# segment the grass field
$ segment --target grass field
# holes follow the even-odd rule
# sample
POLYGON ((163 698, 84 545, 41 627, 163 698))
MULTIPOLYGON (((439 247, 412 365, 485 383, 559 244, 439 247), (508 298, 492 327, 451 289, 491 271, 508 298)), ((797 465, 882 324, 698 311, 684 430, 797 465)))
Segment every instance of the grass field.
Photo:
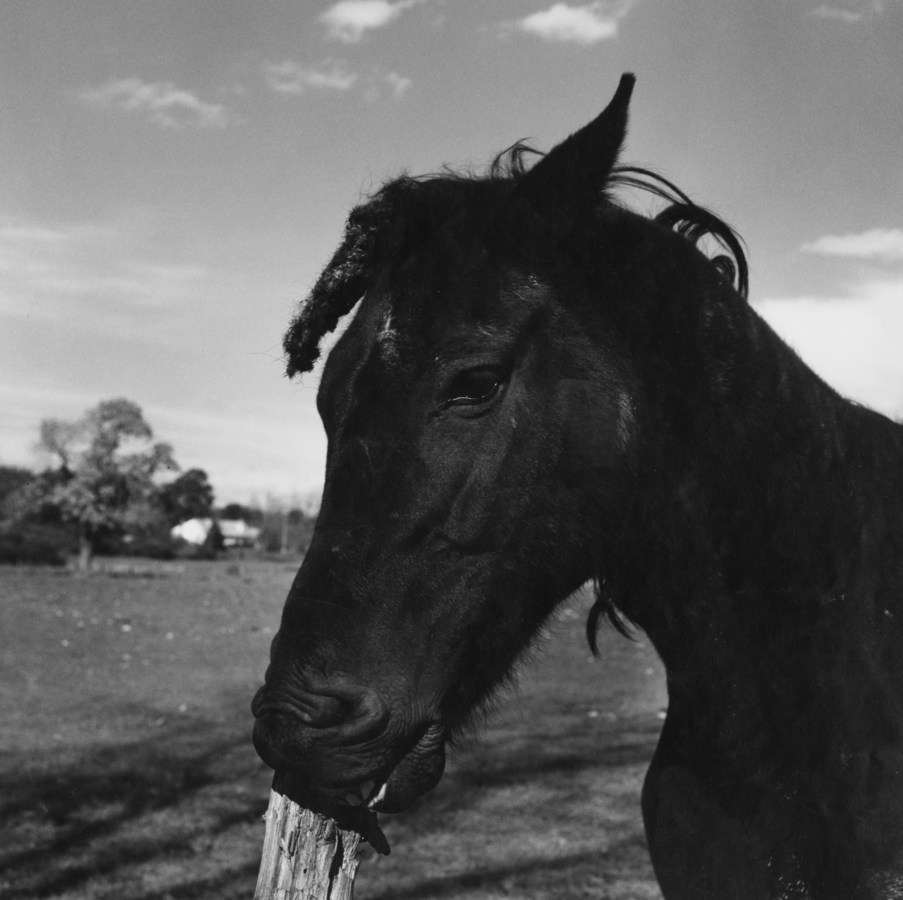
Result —
MULTIPOLYGON (((0 896, 14 900, 41 898, 160 900, 252 898, 271 774, 257 759, 250 742, 250 699, 264 672, 268 648, 295 566, 259 561, 130 566, 84 579, 62 571, 0 568, 0 896)), ((661 667, 642 635, 632 643, 603 628, 600 660, 591 660, 583 635, 587 599, 579 597, 561 611, 543 647, 522 673, 519 690, 503 699, 479 738, 452 755, 443 783, 404 815, 380 818, 393 854, 378 858, 366 847, 354 890, 357 900, 400 898, 659 898, 646 851, 639 810, 639 787, 658 734, 665 697, 661 667)))

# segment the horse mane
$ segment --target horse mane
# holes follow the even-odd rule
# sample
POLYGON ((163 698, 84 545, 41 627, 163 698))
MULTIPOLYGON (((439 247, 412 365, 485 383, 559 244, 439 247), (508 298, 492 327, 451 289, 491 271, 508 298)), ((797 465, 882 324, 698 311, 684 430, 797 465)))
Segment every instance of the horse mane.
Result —
POLYGON ((647 192, 669 203, 652 220, 675 231, 695 246, 706 237, 711 237, 731 255, 719 254, 711 258, 711 262, 727 282, 736 286, 736 290, 742 298, 747 299, 749 287, 748 263, 740 234, 712 211, 695 203, 679 188, 663 176, 646 168, 631 166, 616 166, 609 177, 608 186, 632 188, 647 192))
MULTIPOLYGON (((653 221, 675 231, 695 246, 707 236, 713 239, 731 255, 719 254, 711 258, 712 263, 727 282, 734 284, 741 297, 748 299, 749 279, 746 255, 740 235, 719 216, 691 200, 686 193, 665 177, 647 168, 619 164, 612 169, 606 187, 606 194, 610 200, 614 199, 612 189, 624 188, 642 191, 653 195, 669 204, 653 217, 653 221)), ((522 142, 517 142, 497 155, 489 167, 489 177, 518 180, 529 172, 528 157, 543 157, 543 153, 522 142)))

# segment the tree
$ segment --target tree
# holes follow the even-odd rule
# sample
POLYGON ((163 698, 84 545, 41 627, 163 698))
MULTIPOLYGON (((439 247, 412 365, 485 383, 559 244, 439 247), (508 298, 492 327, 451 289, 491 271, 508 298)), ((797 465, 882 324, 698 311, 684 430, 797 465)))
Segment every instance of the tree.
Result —
POLYGON ((208 480, 207 474, 203 469, 193 468, 188 470, 171 482, 163 485, 160 490, 160 501, 169 525, 173 526, 193 518, 211 518, 214 501, 214 491, 208 480))
POLYGON ((64 565, 66 552, 72 548, 71 530, 56 518, 53 511, 39 506, 27 509, 23 506, 22 497, 34 491, 34 483, 44 477, 24 468, 13 466, 0 466, 0 564, 64 565))
POLYGON ((35 479, 36 475, 28 469, 16 466, 0 465, 0 520, 7 517, 6 510, 7 501, 35 479))
POLYGON ((220 512, 220 518, 226 520, 243 520, 247 522, 255 518, 259 518, 259 511, 258 511, 235 502, 230 502, 224 506, 220 512))
POLYGON ((153 478, 162 469, 177 469, 171 446, 165 443, 152 443, 153 433, 139 406, 131 401, 120 398, 102 402, 76 421, 46 420, 41 422, 38 449, 50 457, 52 476, 37 480, 29 504, 48 504, 57 509, 62 520, 76 523, 79 536, 79 568, 87 571, 99 540, 104 534, 121 533, 132 527, 145 525, 159 513, 159 490, 153 478))

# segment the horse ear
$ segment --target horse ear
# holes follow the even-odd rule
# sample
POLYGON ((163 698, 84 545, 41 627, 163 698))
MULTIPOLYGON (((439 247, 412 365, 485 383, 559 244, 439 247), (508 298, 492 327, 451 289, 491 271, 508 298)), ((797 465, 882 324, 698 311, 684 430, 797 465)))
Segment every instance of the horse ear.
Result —
POLYGON ((573 221, 594 208, 615 163, 626 133, 628 105, 635 81, 634 74, 624 73, 621 78, 617 89, 610 103, 598 117, 557 145, 523 177, 517 192, 531 207, 547 216, 559 211, 573 221))

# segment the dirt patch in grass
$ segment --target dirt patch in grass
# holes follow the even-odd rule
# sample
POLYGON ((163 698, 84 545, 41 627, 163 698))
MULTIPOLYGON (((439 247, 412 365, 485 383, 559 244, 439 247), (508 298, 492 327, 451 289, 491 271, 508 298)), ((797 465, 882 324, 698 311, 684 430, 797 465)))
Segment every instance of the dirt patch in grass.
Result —
MULTIPOLYGON (((83 578, 55 570, 0 569, 0 897, 159 900, 251 898, 256 876, 271 774, 251 748, 249 703, 266 666, 268 647, 295 569, 278 563, 243 561, 127 569, 83 578)), ((647 854, 639 812, 639 789, 660 728, 665 699, 661 667, 642 635, 633 643, 603 630, 600 660, 592 660, 582 635, 587 598, 578 598, 562 611, 538 655, 525 668, 517 691, 504 697, 478 738, 453 751, 443 783, 404 815, 382 818, 393 854, 379 858, 367 847, 355 886, 358 900, 400 898, 659 898, 647 854)))

